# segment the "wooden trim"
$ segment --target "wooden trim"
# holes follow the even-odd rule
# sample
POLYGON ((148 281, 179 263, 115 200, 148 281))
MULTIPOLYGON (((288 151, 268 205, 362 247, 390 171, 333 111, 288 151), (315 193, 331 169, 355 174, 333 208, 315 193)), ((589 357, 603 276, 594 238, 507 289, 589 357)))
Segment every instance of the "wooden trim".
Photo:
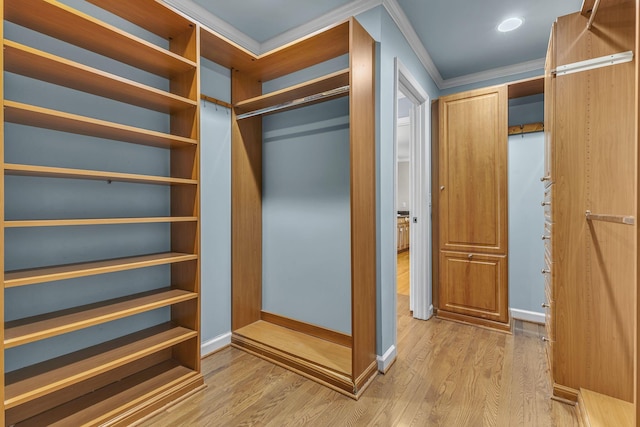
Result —
POLYGON ((512 333, 511 317, 509 315, 509 321, 506 323, 489 320, 447 311, 439 309, 436 317, 441 319, 457 321, 458 322, 480 327, 500 332, 504 332, 510 334, 512 333))
POLYGON ((544 123, 540 122, 536 122, 538 123, 533 123, 511 126, 508 129, 508 133, 511 137, 511 135, 516 135, 532 133, 537 132, 544 132, 544 123))
POLYGON ((356 401, 369 386, 377 376, 378 372, 377 361, 371 364, 368 369, 367 369, 358 377, 354 380, 355 386, 356 401))
POLYGON ((280 326, 287 328, 337 344, 347 347, 352 347, 352 338, 350 335, 337 331, 300 321, 261 310, 261 320, 280 326))
POLYGON ((553 396, 573 403, 577 402, 578 398, 579 391, 577 390, 554 382, 553 387, 553 396))

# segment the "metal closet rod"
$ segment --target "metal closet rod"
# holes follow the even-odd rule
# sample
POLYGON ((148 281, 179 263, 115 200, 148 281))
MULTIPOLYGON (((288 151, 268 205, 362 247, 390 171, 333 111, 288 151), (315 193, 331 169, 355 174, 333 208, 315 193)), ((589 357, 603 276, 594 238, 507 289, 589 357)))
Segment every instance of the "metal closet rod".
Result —
POLYGON ((608 222, 619 223, 629 225, 635 225, 635 218, 632 216, 615 215, 601 214, 595 214, 591 213, 588 209, 585 213, 586 218, 589 222, 595 220, 608 222))
POLYGON ((348 85, 315 94, 289 101, 284 102, 276 105, 252 111, 238 115, 235 119, 239 120, 259 115, 267 114, 273 112, 321 100, 327 98, 336 96, 344 93, 348 93, 350 89, 349 85, 348 85))

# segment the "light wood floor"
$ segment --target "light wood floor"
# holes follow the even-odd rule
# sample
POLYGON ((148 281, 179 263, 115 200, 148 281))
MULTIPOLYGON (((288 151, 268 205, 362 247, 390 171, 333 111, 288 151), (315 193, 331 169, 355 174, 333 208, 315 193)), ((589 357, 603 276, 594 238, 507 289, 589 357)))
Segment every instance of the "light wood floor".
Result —
POLYGON ((378 375, 358 402, 277 366, 236 349, 227 348, 203 360, 202 366, 207 388, 145 422, 144 426, 321 426, 506 426, 578 426, 574 407, 551 400, 547 367, 542 342, 538 339, 536 328, 521 327, 510 335, 437 319, 419 321, 409 317, 408 297, 398 294, 398 359, 386 375, 378 375))
POLYGON ((397 293, 403 295, 410 295, 410 251, 408 250, 397 254, 397 293))

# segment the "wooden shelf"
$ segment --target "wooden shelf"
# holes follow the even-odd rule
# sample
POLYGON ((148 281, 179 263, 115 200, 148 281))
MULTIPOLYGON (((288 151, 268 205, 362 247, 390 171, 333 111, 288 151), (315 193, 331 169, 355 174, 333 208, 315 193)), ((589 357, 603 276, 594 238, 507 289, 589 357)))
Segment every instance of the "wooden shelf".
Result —
POLYGON ((104 373, 152 354, 198 336, 198 332, 181 327, 164 324, 132 334, 69 354, 5 374, 5 408, 9 409, 28 402, 48 394, 104 373))
POLYGON ((4 0, 4 16, 6 20, 42 33, 144 70, 165 77, 171 77, 196 68, 196 63, 169 51, 96 19, 54 0, 4 0))
POLYGON ((62 280, 141 268, 168 264, 189 261, 197 259, 198 255, 172 252, 121 258, 106 260, 38 268, 12 271, 5 272, 4 279, 4 284, 5 288, 62 280))
POLYGON ((185 17, 164 6, 161 2, 145 0, 140 0, 133 2, 129 0, 87 0, 88 2, 119 16, 128 21, 134 22, 139 26, 165 39, 171 39, 176 38, 194 27, 194 23, 185 17))
POLYGON ((5 100, 4 103, 5 121, 13 123, 84 135, 157 147, 166 148, 197 145, 197 141, 192 139, 134 127, 44 108, 5 100))
POLYGON ((198 102, 148 86, 81 64, 11 41, 5 40, 4 45, 4 52, 5 70, 14 73, 55 84, 145 108, 165 113, 170 113, 189 108, 195 108, 198 102))
POLYGON ((68 179, 80 179, 134 183, 145 184, 170 185, 197 185, 197 180, 179 178, 156 176, 112 172, 89 170, 74 169, 42 166, 15 164, 4 164, 5 175, 26 176, 68 179))
MULTIPOLYGON (((345 69, 319 78, 260 96, 236 103, 234 107, 236 114, 242 114, 287 103, 302 98, 314 95, 349 85, 349 70, 345 69)), ((333 97, 325 97, 314 102, 320 102, 337 97, 349 95, 345 92, 333 97)), ((278 111, 281 111, 288 109, 284 108, 278 111)), ((306 103, 303 105, 308 105, 311 103, 306 103)))
POLYGON ((198 294, 178 289, 160 289, 96 303, 32 317, 6 322, 5 326, 4 347, 10 348, 103 323, 186 301, 196 298, 198 294))
POLYGON ((233 332, 237 335, 251 339, 289 354, 293 354, 316 365, 324 367, 328 370, 347 376, 351 376, 351 349, 348 347, 268 322, 260 320, 233 332))
POLYGON ((608 426, 627 427, 631 427, 635 425, 634 420, 635 407, 633 403, 614 398, 609 396, 584 389, 580 389, 578 400, 578 414, 581 419, 583 425, 591 427, 604 427, 608 426))
POLYGON ((94 225, 140 224, 159 223, 193 222, 197 222, 198 217, 141 217, 139 218, 106 218, 84 219, 69 219, 47 220, 17 220, 5 221, 4 226, 6 228, 37 227, 77 226, 94 225))
POLYGON ((145 407, 157 405, 161 406, 167 395, 171 396, 175 391, 184 388, 196 389, 202 385, 196 372, 183 366, 172 360, 167 361, 151 367, 106 386, 66 404, 61 405, 17 424, 16 427, 61 426, 73 426, 101 424, 115 415, 125 418, 141 406, 145 407))

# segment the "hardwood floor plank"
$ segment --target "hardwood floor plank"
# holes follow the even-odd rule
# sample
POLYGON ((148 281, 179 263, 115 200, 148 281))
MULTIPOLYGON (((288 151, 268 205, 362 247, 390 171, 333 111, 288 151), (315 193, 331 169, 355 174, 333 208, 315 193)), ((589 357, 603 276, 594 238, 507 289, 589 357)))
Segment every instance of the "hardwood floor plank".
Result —
POLYGON ((439 426, 473 427, 480 426, 578 426, 575 408, 550 399, 551 386, 542 342, 533 332, 535 328, 525 325, 511 335, 438 319, 423 321, 412 319, 408 307, 408 296, 398 295, 398 355, 395 363, 386 375, 379 375, 358 401, 349 398, 291 372, 235 348, 228 348, 202 360, 202 367, 207 388, 181 403, 162 412, 140 424, 147 427, 206 426, 439 426))
POLYGON ((397 253, 397 293, 403 295, 409 295, 410 291, 410 252, 411 251, 407 250, 402 252, 397 253))

